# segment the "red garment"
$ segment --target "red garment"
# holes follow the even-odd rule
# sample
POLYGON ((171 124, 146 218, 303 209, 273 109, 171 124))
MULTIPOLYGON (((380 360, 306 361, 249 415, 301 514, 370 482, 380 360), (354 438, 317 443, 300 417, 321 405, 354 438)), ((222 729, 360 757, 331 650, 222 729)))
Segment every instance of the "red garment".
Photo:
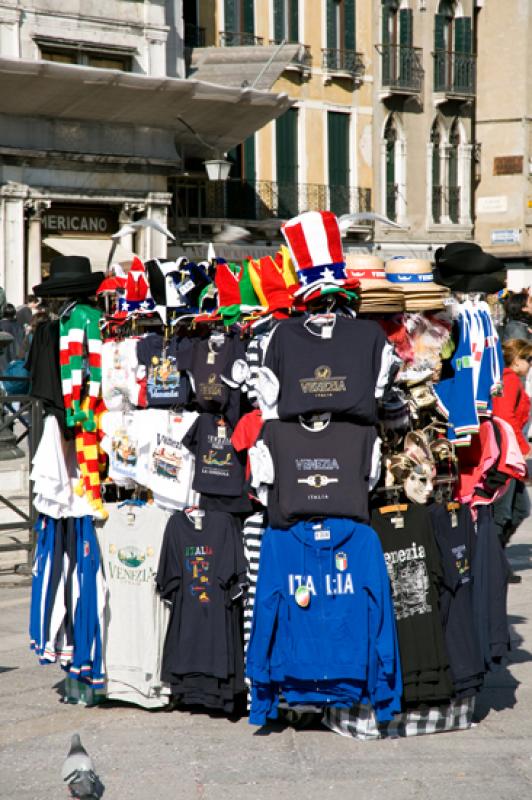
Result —
POLYGON ((519 376, 510 368, 506 367, 503 372, 503 394, 499 397, 493 397, 493 413, 509 423, 512 427, 516 435, 522 453, 526 455, 529 450, 529 445, 522 431, 528 423, 530 411, 530 400, 519 376))
MULTIPOLYGON (((246 414, 240 419, 235 428, 231 439, 231 443, 236 451, 248 450, 255 445, 263 426, 262 412, 258 408, 246 414)), ((251 472, 249 454, 248 454, 246 466, 246 480, 250 477, 251 472)))

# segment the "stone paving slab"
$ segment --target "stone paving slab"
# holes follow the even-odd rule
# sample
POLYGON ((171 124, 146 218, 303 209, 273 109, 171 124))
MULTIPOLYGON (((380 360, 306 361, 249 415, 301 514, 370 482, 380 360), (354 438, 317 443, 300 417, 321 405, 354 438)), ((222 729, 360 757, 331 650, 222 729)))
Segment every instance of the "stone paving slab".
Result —
POLYGON ((369 800, 445 800, 458 791, 459 797, 473 800, 518 800, 532 796, 532 523, 527 522, 508 551, 515 569, 523 576, 523 583, 510 586, 509 604, 514 648, 508 668, 490 676, 477 704, 478 725, 469 730, 408 739, 361 742, 346 739, 323 729, 297 730, 277 724, 258 731, 244 719, 237 722, 202 714, 149 712, 130 706, 112 704, 91 708, 64 704, 61 700, 62 673, 56 665, 40 667, 27 645, 28 588, 0 588, 0 798, 7 800, 47 800, 67 797, 59 772, 73 732, 79 732, 106 787, 105 799, 114 800, 294 800, 295 795, 310 800, 342 797, 369 800))

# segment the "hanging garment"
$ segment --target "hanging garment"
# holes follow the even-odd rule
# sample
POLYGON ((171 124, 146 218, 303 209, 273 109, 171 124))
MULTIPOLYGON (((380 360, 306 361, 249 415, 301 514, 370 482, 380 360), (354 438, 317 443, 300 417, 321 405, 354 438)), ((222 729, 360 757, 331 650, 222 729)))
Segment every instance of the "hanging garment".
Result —
POLYGON ((243 493, 245 474, 245 453, 237 453, 231 442, 233 430, 228 421, 223 417, 207 413, 201 413, 183 438, 183 444, 195 456, 195 471, 192 485, 196 492, 229 497, 241 497, 243 493))
POLYGON ((448 510, 445 504, 433 504, 429 509, 431 516, 435 538, 440 552, 443 572, 442 588, 439 601, 441 618, 454 688, 456 696, 462 697, 474 694, 482 687, 484 679, 484 666, 473 614, 473 589, 471 569, 475 554, 476 536, 470 508, 462 504, 458 509, 448 510))
POLYGON ((137 338, 127 338, 122 340, 108 340, 102 344, 102 396, 107 410, 112 411, 126 410, 132 406, 146 406, 145 400, 142 396, 142 383, 137 377, 138 366, 137 353, 137 338))
POLYGON ((179 367, 189 373, 192 378, 195 395, 195 402, 200 410, 215 414, 223 413, 234 427, 240 415, 240 393, 232 379, 232 368, 235 360, 245 358, 245 346, 237 335, 223 334, 218 338, 215 334, 208 338, 183 342, 183 352, 179 354, 179 367))
POLYGON ((472 567, 473 587, 473 606, 475 623, 486 670, 492 672, 498 671, 506 663, 510 646, 510 637, 507 613, 507 591, 510 569, 503 549, 499 541, 493 519, 493 509, 488 506, 478 507, 477 526, 477 545, 472 567))
POLYGON ((324 421, 322 426, 314 430, 298 422, 284 422, 272 420, 265 424, 260 442, 250 450, 254 486, 269 484, 267 503, 269 524, 281 528, 288 528, 302 518, 335 516, 368 520, 368 494, 374 475, 373 453, 377 443, 376 430, 370 426, 361 426, 351 422, 324 421))
POLYGON ((191 391, 190 380, 181 364, 181 353, 190 345, 187 339, 184 343, 173 336, 166 342, 160 334, 151 333, 138 340, 136 352, 140 369, 136 375, 145 382, 145 391, 146 405, 151 408, 167 408, 186 405, 190 401, 191 391))
POLYGON ((169 514, 152 505, 127 505, 109 505, 110 515, 104 526, 98 530, 98 534, 108 595, 105 620, 104 660, 107 698, 130 702, 146 708, 156 708, 167 704, 168 696, 164 694, 160 676, 162 652, 170 611, 156 591, 156 573, 160 555, 163 536, 169 514))
POLYGON ((358 701, 371 701, 380 720, 389 719, 400 708, 401 680, 397 642, 389 584, 378 538, 369 527, 346 519, 325 519, 323 523, 299 522, 287 531, 270 528, 263 535, 251 638, 248 649, 246 672, 252 683, 251 724, 264 725, 267 718, 276 718, 280 690, 289 705, 305 704, 349 706, 358 701))
POLYGON ((438 597, 443 578, 441 561, 434 537, 429 513, 426 507, 410 504, 400 517, 377 510, 372 513, 372 527, 376 530, 381 542, 392 589, 404 687, 404 699, 406 704, 444 702, 454 694, 439 611, 438 597))
POLYGON ((165 642, 161 675, 163 681, 170 684, 173 698, 184 704, 198 704, 231 712, 234 708, 235 699, 245 691, 243 671, 243 647, 241 635, 241 603, 246 581, 246 569, 240 530, 231 515, 218 512, 198 511, 193 519, 183 512, 174 513, 166 526, 157 576, 157 584, 161 597, 172 604, 171 617, 165 642))
POLYGON ((301 318, 285 321, 279 324, 271 337, 265 357, 265 365, 278 377, 280 388, 278 408, 280 418, 284 420, 296 417, 301 414, 328 412, 347 414, 363 424, 373 424, 376 420, 376 388, 380 373, 386 341, 385 335, 378 324, 372 321, 334 317, 334 323, 321 327, 311 318, 301 318))

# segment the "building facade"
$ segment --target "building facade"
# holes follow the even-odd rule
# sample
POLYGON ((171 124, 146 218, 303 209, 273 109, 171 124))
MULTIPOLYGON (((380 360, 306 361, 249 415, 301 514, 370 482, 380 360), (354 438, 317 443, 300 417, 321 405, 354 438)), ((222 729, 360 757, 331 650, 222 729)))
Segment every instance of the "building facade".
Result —
MULTIPOLYGON (((506 261, 509 267, 525 269, 532 263, 532 192, 531 187, 532 165, 532 3, 519 0, 506 0, 503 4, 485 0, 484 6, 478 15, 478 38, 480 43, 478 59, 478 79, 483 91, 479 91, 477 110, 477 135, 480 151, 479 180, 476 196, 475 236, 481 245, 506 261)), ((530 285, 530 278, 526 277, 524 285, 530 285)), ((522 285, 520 277, 515 287, 522 285)))
MULTIPOLYGON (((241 203, 225 204, 229 215, 244 221, 258 237, 265 234, 258 221, 248 219, 250 207, 256 217, 278 216, 284 218, 307 209, 329 207, 338 213, 374 210, 401 224, 401 230, 376 223, 370 230, 382 252, 400 254, 406 251, 423 254, 448 241, 471 238, 476 149, 474 121, 476 94, 475 19, 474 0, 255 0, 213 0, 203 3, 193 0, 185 5, 185 30, 195 54, 205 47, 252 52, 276 44, 281 48, 295 44, 300 48, 271 86, 288 93, 296 102, 285 115, 258 132, 233 155, 233 192, 241 203)), ((361 244, 369 236, 367 223, 352 228, 351 245, 361 244)))
MULTIPOLYGON (((46 272, 51 258, 58 253, 88 254, 95 270, 105 267, 110 235, 128 221, 144 215, 167 224, 173 210, 173 178, 184 171, 185 160, 196 159, 199 163, 231 148, 291 105, 287 97, 243 87, 229 88, 186 78, 182 0, 98 0, 69 2, 33 0, 0 0, 0 281, 10 302, 19 303, 46 272)), ((151 228, 122 244, 143 256, 166 256, 167 238, 151 228)))

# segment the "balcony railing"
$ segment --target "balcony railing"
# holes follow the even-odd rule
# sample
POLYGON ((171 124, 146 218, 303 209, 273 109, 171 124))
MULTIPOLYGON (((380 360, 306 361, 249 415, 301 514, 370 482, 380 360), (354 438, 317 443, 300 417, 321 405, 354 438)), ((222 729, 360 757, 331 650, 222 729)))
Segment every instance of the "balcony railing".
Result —
POLYGON ((475 95, 476 60, 474 55, 455 52, 438 51, 434 52, 434 92, 459 97, 470 97, 475 95))
POLYGON ((432 219, 435 224, 439 224, 441 221, 443 206, 443 196, 442 187, 439 185, 433 185, 432 190, 432 219))
POLYGON ((322 50, 322 68, 327 75, 346 76, 356 79, 361 78, 364 72, 364 62, 361 54, 353 50, 340 50, 327 48, 322 50))
POLYGON ((184 43, 186 48, 205 47, 205 43, 206 39, 205 34, 205 28, 199 27, 190 23, 185 23, 184 28, 184 43))
POLYGON ((382 86, 391 90, 396 93, 417 94, 421 92, 423 84, 422 49, 408 46, 391 44, 378 46, 382 62, 382 86))
POLYGON ((460 221, 460 187, 449 187, 449 217, 452 223, 457 225, 460 221))
POLYGON ((186 225, 195 222, 226 219, 235 220, 260 221, 278 217, 286 219, 308 210, 330 209, 337 214, 367 211, 371 210, 371 189, 348 186, 329 186, 321 184, 300 184, 291 182, 253 181, 230 179, 225 182, 210 182, 204 178, 177 178, 175 186, 175 215, 177 220, 186 225))
POLYGON ((248 46, 259 46, 263 45, 264 41, 263 37, 255 36, 254 34, 246 32, 239 32, 223 31, 219 33, 220 39, 220 46, 225 47, 248 46))
MULTIPOLYGON (((296 44, 299 46, 298 51, 290 63, 286 68, 289 69, 294 67, 302 71, 307 71, 311 70, 312 60, 311 50, 310 46, 296 42, 289 42, 285 42, 290 45, 296 44)), ((278 46, 282 43, 278 40, 269 40, 269 44, 272 46, 278 46)))

